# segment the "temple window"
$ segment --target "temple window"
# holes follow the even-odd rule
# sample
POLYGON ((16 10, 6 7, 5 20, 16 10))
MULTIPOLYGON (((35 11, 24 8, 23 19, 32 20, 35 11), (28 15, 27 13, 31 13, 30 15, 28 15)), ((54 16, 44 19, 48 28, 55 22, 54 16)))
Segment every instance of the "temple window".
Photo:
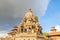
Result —
POLYGON ((32 30, 33 29, 36 27, 32 26, 32 30))
POLYGON ((29 29, 30 30, 31 30, 30 26, 29 29))
POLYGON ((31 29, 29 26, 29 31, 30 33, 31 29))
POLYGON ((27 32, 27 29, 24 29, 24 32, 27 32))
POLYGON ((21 29, 21 32, 23 32, 23 29, 21 29))

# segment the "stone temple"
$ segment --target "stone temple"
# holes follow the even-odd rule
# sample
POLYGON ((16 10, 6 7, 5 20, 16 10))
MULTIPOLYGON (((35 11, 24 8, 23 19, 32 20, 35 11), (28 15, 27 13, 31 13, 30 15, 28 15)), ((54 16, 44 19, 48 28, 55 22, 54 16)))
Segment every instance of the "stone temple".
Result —
POLYGON ((4 38, 0 38, 0 40, 60 40, 60 30, 58 33, 55 28, 56 27, 52 27, 51 29, 51 32, 47 33, 47 35, 45 37, 42 32, 42 28, 39 24, 38 21, 38 17, 34 15, 32 11, 30 10, 32 9, 28 9, 25 15, 20 24, 14 27, 11 31, 12 32, 10 32, 7 34, 9 35, 4 38))
POLYGON ((8 33, 8 36, 3 40, 45 40, 43 35, 42 32, 42 28, 39 24, 38 21, 38 17, 32 14, 34 13, 30 10, 32 9, 28 9, 25 15, 20 24, 14 27, 11 32, 8 33))

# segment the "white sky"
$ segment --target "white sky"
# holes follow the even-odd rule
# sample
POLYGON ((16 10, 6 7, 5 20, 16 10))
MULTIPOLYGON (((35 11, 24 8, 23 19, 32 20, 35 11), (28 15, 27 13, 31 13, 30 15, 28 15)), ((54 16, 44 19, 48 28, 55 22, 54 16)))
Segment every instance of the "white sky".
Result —
POLYGON ((55 28, 58 30, 56 31, 60 31, 60 25, 56 25, 55 28))

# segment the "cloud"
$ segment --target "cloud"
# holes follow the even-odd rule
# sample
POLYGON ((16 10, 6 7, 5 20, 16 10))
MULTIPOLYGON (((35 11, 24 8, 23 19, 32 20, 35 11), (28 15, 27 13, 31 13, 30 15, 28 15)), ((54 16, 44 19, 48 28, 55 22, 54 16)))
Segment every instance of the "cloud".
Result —
POLYGON ((3 38, 7 36, 8 36, 7 31, 0 31, 0 38, 3 37, 3 38))
POLYGON ((0 7, 0 17, 7 18, 7 17, 10 18, 8 17, 17 18, 21 17, 25 14, 26 10, 26 9, 30 8, 36 13, 34 14, 40 15, 44 15, 46 10, 47 10, 48 5, 50 1, 51 0, 24 0, 26 1, 22 0, 7 0, 3 1, 3 0, 2 1, 0 0, 0 4, 1 2, 0 7))
POLYGON ((51 0, 7 0, 3 1, 5 0, 0 0, 0 25, 5 24, 3 25, 9 24, 11 26, 19 23, 19 20, 20 22, 25 13, 28 8, 31 8, 35 15, 41 16, 44 15, 47 9, 48 5, 50 1, 51 0))
POLYGON ((51 0, 4 0, 6 1, 0 0, 0 25, 1 23, 2 22, 6 24, 6 23, 9 24, 13 24, 17 23, 18 20, 22 21, 21 20, 25 13, 28 8, 31 8, 35 15, 41 16, 44 15, 47 9, 48 5, 50 1, 51 0))
POLYGON ((55 28, 58 30, 56 31, 60 31, 60 25, 56 25, 55 28))
POLYGON ((27 9, 31 8, 35 15, 41 16, 44 15, 47 9, 48 5, 50 1, 51 0, 0 0, 0 29, 2 30, 9 30, 10 27, 10 29, 14 27, 12 26, 15 25, 19 23, 20 23, 21 20, 23 16, 24 16, 27 9), (8 24, 8 25, 7 26, 7 24, 8 24), (3 29, 1 29, 1 28, 2 28, 3 29))
POLYGON ((11 26, 8 24, 3 24, 5 25, 0 25, 0 31, 7 30, 7 31, 11 29, 11 26))

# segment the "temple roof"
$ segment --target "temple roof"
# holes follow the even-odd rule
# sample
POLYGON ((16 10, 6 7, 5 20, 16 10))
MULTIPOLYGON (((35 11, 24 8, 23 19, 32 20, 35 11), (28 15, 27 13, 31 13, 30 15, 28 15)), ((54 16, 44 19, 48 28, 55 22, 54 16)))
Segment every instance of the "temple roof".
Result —
POLYGON ((60 36, 60 32, 57 32, 54 26, 53 28, 52 26, 51 31, 49 34, 48 32, 48 36, 60 36))
POLYGON ((56 31, 55 27, 53 26, 51 29, 51 31, 56 31))
POLYGON ((51 32, 50 34, 49 32, 47 36, 49 37, 54 36, 60 36, 60 32, 51 32))

